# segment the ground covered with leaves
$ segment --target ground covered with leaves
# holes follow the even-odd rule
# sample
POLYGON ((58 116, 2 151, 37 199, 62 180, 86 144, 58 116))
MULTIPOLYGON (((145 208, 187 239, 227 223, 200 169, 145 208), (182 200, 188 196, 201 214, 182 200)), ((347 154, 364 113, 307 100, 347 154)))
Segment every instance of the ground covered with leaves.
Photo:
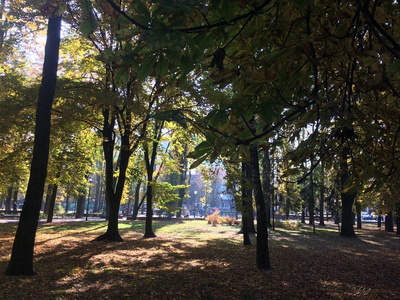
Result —
POLYGON ((203 221, 156 221, 155 226, 157 239, 141 239, 144 229, 143 222, 127 222, 119 224, 125 241, 121 243, 91 242, 106 230, 105 222, 92 222, 40 224, 37 235, 35 251, 35 270, 38 274, 33 277, 7 277, 2 274, 9 260, 16 224, 0 224, 0 299, 235 299, 400 299, 400 237, 372 227, 357 231, 358 239, 340 237, 334 227, 318 228, 314 234, 310 228, 290 229, 278 228, 270 233, 270 253, 273 269, 268 271, 257 270, 255 260, 255 246, 242 247, 242 236, 238 234, 239 228, 234 226, 212 226, 203 221))

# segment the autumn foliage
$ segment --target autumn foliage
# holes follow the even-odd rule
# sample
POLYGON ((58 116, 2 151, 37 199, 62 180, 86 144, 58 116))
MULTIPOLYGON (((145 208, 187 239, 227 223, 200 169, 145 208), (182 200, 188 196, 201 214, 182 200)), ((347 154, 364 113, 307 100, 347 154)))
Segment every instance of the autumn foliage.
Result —
MULTIPOLYGON (((104 222, 82 222, 47 224, 39 224, 35 252, 35 269, 38 274, 32 277, 7 277, 0 273, 0 299, 179 299, 377 299, 400 299, 398 272, 400 265, 400 241, 395 235, 370 227, 357 231, 358 239, 347 239, 339 236, 333 225, 317 229, 316 235, 312 233, 312 228, 307 225, 300 229, 278 228, 270 233, 270 247, 273 269, 269 271, 258 270, 255 266, 255 246, 242 247, 242 237, 235 226, 209 226, 205 221, 155 221, 156 239, 142 239, 144 222, 122 222, 119 227, 125 243, 90 242, 107 226, 104 222)), ((4 270, 8 261, 16 226, 12 224, 0 224, 0 268, 4 270)))

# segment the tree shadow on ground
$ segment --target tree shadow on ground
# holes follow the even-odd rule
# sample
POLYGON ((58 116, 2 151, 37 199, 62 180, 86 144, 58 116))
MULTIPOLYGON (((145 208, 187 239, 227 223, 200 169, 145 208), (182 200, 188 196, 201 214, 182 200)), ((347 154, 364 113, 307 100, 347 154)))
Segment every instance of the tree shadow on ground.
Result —
MULTIPOLYGON (((125 243, 89 242, 97 235, 91 230, 78 234, 66 235, 56 243, 50 239, 40 244, 35 261, 35 268, 38 273, 36 277, 5 277, 0 274, 0 291, 1 299, 142 299, 329 299, 357 298, 370 299, 399 296, 396 290, 400 283, 393 272, 400 267, 399 251, 386 250, 387 243, 373 244, 366 242, 377 238, 374 233, 365 233, 367 239, 346 239, 333 234, 322 235, 302 234, 278 230, 270 235, 270 245, 271 261, 274 269, 270 271, 257 270, 255 262, 255 246, 245 247, 240 244, 240 235, 237 240, 231 239, 203 240, 199 238, 175 237, 161 233, 156 239, 143 239, 140 227, 132 226, 139 231, 123 228, 125 243), (382 268, 390 262, 390 268, 382 268)), ((160 224, 159 229, 169 224, 160 224)), ((4 260, 0 267, 5 268, 4 260)))

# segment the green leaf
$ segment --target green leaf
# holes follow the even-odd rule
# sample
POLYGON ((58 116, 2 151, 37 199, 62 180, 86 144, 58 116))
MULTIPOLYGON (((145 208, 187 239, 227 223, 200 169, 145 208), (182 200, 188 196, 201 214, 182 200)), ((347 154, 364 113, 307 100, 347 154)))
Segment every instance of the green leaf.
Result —
POLYGON ((154 119, 162 121, 167 121, 171 122, 171 121, 175 122, 184 128, 187 128, 187 126, 184 114, 179 110, 170 110, 168 111, 164 111, 156 113, 153 117, 154 119))
POLYGON ((166 74, 168 71, 168 65, 166 60, 164 56, 162 55, 160 55, 160 57, 156 67, 156 73, 158 76, 162 76, 166 74))
POLYGON ((148 55, 143 61, 139 68, 138 73, 138 80, 142 80, 146 79, 146 77, 150 75, 150 74, 153 70, 153 67, 156 61, 156 57, 153 55, 148 55))
POLYGON ((233 17, 233 10, 231 1, 227 0, 223 0, 221 7, 221 15, 224 20, 224 21, 229 22, 233 17))
POLYGON ((190 169, 193 169, 200 165, 200 164, 206 160, 207 156, 208 155, 204 155, 204 156, 200 158, 194 162, 190 165, 190 169))
POLYGON ((396 59, 393 63, 387 66, 386 70, 387 74, 391 75, 394 74, 398 73, 400 70, 400 60, 396 59))

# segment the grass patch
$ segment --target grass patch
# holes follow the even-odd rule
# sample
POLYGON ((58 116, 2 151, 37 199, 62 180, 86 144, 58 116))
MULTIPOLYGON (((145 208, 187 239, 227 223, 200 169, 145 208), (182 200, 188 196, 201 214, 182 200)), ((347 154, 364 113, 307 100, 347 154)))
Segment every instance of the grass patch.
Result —
MULTIPOLYGON (((301 228, 278 228, 270 233, 270 253, 273 270, 261 271, 256 269, 255 258, 255 246, 242 247, 242 236, 238 234, 239 227, 218 225, 214 227, 203 221, 154 221, 154 228, 157 239, 142 239, 144 222, 121 222, 120 231, 125 241, 120 243, 90 242, 106 230, 106 222, 82 222, 39 224, 35 250, 35 270, 39 275, 32 277, 6 277, 0 274, 0 299, 198 299, 357 299, 400 298, 398 287, 400 283, 397 273, 400 266, 400 244, 398 236, 371 228, 357 231, 358 239, 341 238, 333 226, 317 227, 315 235, 308 224, 301 228)), ((0 271, 5 270, 11 250, 16 224, 0 224, 0 271)))

